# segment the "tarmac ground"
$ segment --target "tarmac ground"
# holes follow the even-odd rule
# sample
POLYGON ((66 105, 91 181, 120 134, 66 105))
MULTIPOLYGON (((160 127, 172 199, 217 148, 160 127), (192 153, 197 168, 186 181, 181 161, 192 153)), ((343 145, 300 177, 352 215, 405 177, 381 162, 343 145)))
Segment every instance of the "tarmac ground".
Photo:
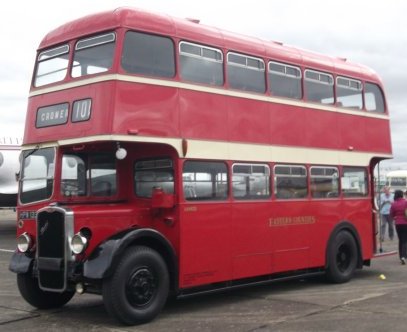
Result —
MULTIPOLYGON (((32 307, 22 299, 17 288, 15 274, 8 270, 8 264, 15 247, 15 212, 8 210, 0 210, 0 331, 158 331, 257 331, 370 331, 406 331, 407 293, 407 265, 401 265, 396 255, 379 258, 372 261, 372 266, 358 270, 354 278, 346 284, 329 284, 321 278, 314 278, 275 283, 265 286, 250 287, 234 291, 173 301, 167 304, 162 313, 153 321, 147 324, 136 326, 123 326, 108 316, 100 296, 87 294, 77 295, 63 308, 56 310, 38 310, 32 307)), ((397 241, 386 240, 383 244, 384 251, 397 249, 397 241)))

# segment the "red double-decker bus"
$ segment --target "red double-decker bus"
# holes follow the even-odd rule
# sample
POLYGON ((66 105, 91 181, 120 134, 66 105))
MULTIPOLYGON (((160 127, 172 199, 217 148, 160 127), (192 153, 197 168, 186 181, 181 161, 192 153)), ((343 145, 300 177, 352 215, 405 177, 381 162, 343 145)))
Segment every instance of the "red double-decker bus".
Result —
POLYGON ((373 70, 343 59, 325 56, 274 42, 268 42, 203 25, 196 21, 180 19, 133 9, 119 9, 85 17, 66 24, 48 34, 39 45, 28 103, 19 189, 17 248, 10 262, 10 270, 16 272, 19 290, 26 301, 38 308, 62 307, 77 291, 102 294, 107 311, 122 323, 131 324, 149 321, 159 314, 169 295, 179 297, 283 279, 323 273, 333 282, 347 282, 356 269, 368 264, 376 254, 373 169, 380 160, 391 158, 389 117, 381 81, 373 70))

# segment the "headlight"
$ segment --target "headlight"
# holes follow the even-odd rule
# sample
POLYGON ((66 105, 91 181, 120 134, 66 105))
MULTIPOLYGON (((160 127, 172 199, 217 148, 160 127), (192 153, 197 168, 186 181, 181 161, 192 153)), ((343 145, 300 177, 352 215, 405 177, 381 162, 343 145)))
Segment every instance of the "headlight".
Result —
POLYGON ((33 242, 32 241, 32 237, 31 239, 30 235, 26 232, 22 234, 17 238, 17 247, 20 252, 24 253, 28 251, 31 247, 33 242))
POLYGON ((71 244, 71 249, 74 254, 79 254, 83 252, 86 248, 88 241, 88 239, 79 232, 72 237, 71 244))

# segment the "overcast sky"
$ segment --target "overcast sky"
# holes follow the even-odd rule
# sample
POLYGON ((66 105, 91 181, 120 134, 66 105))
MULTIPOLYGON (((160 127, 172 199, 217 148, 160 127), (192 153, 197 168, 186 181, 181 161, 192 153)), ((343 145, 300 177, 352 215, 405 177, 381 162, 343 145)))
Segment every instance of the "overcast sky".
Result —
POLYGON ((0 73, 0 136, 23 136, 23 132, 29 86, 37 48, 41 40, 47 32, 66 22, 88 14, 124 6, 130 6, 164 13, 181 18, 187 17, 200 19, 200 23, 268 40, 280 41, 298 47, 334 56, 344 57, 351 61, 366 65, 374 69, 382 78, 391 115, 392 136, 394 160, 390 163, 384 163, 386 168, 407 168, 407 23, 405 18, 407 11, 407 1, 399 0, 373 1, 341 0, 269 0, 265 1, 247 0, 222 1, 216 0, 197 1, 189 0, 135 0, 131 1, 109 0, 72 0, 66 1, 44 0, 28 1, 14 0, 3 3, 0 18, 0 32, 2 47, 0 73))

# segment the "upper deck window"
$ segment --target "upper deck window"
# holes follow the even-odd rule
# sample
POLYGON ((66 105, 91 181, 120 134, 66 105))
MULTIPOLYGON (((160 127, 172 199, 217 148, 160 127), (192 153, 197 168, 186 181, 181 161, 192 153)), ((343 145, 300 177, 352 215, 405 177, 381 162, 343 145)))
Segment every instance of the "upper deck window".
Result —
POLYGON ((130 31, 126 33, 121 61, 122 68, 130 73, 140 74, 161 77, 175 77, 175 71, 174 44, 170 38, 148 34, 130 31))
POLYGON ((76 44, 74 58, 71 75, 75 78, 87 75, 99 73, 107 71, 111 68, 113 62, 113 58, 116 38, 114 32, 80 40, 76 44))
POLYGON ((270 91, 272 95, 297 99, 302 99, 301 78, 302 77, 300 68, 276 62, 269 62, 268 67, 269 74, 268 75, 270 83, 270 91))
POLYGON ((38 87, 60 81, 62 81, 66 76, 69 60, 69 45, 64 45, 58 47, 41 52, 38 56, 37 61, 36 71, 34 81, 34 86, 38 87))
POLYGON ((305 70, 305 81, 304 79, 305 91, 306 97, 308 101, 318 102, 324 104, 334 104, 334 83, 333 76, 329 74, 321 72, 310 70, 305 70))
POLYGON ((336 82, 336 89, 337 105, 340 107, 346 107, 351 108, 362 109, 363 107, 362 90, 363 86, 361 81, 343 77, 337 77, 336 82))
POLYGON ((369 111, 373 111, 383 113, 385 112, 385 106, 383 94, 381 89, 378 85, 371 83, 366 83, 365 86, 365 102, 366 110, 369 111))
POLYGON ((223 56, 221 51, 217 49, 195 44, 185 42, 181 42, 179 46, 180 48, 180 77, 185 80, 199 83, 203 83, 220 86, 223 85, 224 80, 223 75, 223 56))
POLYGON ((263 93, 265 92, 265 78, 264 74, 265 70, 265 65, 263 60, 258 58, 243 55, 231 52, 227 53, 227 61, 228 81, 231 88, 248 91, 263 93))

